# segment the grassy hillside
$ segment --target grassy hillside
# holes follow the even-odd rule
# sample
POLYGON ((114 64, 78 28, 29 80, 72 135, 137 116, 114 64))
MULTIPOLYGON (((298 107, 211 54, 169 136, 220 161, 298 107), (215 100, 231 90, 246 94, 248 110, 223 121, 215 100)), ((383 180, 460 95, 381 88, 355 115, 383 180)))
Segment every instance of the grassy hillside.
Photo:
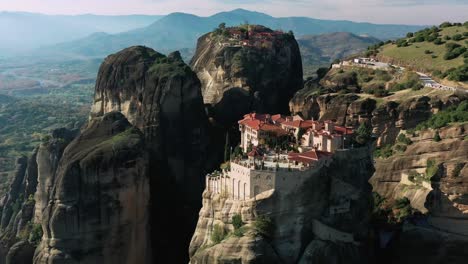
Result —
POLYGON ((303 60, 304 72, 304 76, 307 77, 313 75, 319 67, 328 67, 336 59, 342 59, 351 55, 363 52, 369 46, 380 42, 380 40, 372 37, 358 36, 354 34, 346 32, 337 32, 335 33, 317 35, 307 35, 299 38, 298 41, 300 47, 303 60))
MULTIPOLYGON (((378 54, 377 56, 380 60, 408 67, 414 70, 421 71, 430 74, 434 77, 441 79, 445 79, 449 81, 468 82, 468 23, 453 25, 446 23, 438 27, 429 28, 415 33, 408 33, 407 37, 384 45, 377 50, 378 54)), ((466 85, 461 82, 460 85, 466 85)))

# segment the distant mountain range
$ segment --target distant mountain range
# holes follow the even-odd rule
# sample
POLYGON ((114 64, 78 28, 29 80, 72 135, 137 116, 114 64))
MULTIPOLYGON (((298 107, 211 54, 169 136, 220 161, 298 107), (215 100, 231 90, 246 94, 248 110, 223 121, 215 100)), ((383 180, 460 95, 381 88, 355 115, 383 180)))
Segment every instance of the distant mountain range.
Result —
POLYGON ((15 12, 0 12, 0 56, 20 54, 28 50, 37 48, 42 46, 55 44, 83 38, 97 32, 116 33, 128 31, 133 29, 147 26, 158 20, 161 16, 132 15, 124 16, 76 15, 78 16, 52 15, 47 15, 31 13, 15 12))
POLYGON ((330 33, 318 35, 308 35, 300 37, 298 41, 300 47, 303 60, 304 70, 304 75, 309 76, 315 72, 320 67, 329 66, 332 61, 336 59, 341 59, 365 51, 368 46, 378 43, 380 40, 374 37, 360 36, 347 32, 337 32, 333 33, 330 33))
POLYGON ((348 21, 342 21, 322 20, 304 17, 297 17, 277 18, 261 13, 241 9, 237 9, 232 11, 219 13, 208 17, 203 17, 182 13, 173 13, 162 18, 148 26, 117 34, 97 33, 81 39, 55 45, 40 51, 63 56, 77 56, 102 57, 132 45, 144 45, 162 52, 167 52, 180 49, 194 49, 197 39, 202 35, 212 30, 224 21, 229 26, 247 23, 264 25, 273 29, 280 29, 286 31, 292 30, 297 37, 335 32, 347 32, 359 35, 369 35, 383 40, 401 37, 407 33, 421 29, 424 26, 394 25, 380 25, 368 23, 359 23, 348 21))

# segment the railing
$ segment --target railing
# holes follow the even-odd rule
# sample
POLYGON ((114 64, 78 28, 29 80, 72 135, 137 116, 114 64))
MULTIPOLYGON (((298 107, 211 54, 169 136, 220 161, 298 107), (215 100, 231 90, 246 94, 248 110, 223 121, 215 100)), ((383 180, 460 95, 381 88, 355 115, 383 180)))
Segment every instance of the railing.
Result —
POLYGON ((253 171, 304 171, 314 167, 315 166, 304 166, 292 165, 291 163, 283 161, 281 162, 265 160, 266 162, 270 162, 275 164, 273 166, 269 166, 266 164, 261 162, 255 161, 255 163, 250 161, 244 161, 246 160, 240 161, 232 160, 231 163, 236 164, 245 168, 247 168, 253 171), (275 165, 278 164, 279 166, 275 165))

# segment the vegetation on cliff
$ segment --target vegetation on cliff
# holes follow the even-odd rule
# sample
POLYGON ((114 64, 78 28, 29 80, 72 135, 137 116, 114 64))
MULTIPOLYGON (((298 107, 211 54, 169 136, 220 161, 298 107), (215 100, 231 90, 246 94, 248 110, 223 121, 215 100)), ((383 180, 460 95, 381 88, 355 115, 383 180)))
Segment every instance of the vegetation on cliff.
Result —
POLYGON ((436 26, 413 33, 408 33, 406 38, 399 39, 396 41, 376 48, 377 57, 383 60, 388 61, 420 71, 432 74, 434 76, 442 79, 446 78, 451 81, 468 82, 468 53, 467 48, 468 30, 468 26, 460 23, 450 23, 446 22, 437 27, 436 26))
POLYGON ((416 130, 421 130, 429 128, 436 129, 440 128, 445 127, 451 123, 459 123, 468 122, 468 101, 464 100, 466 101, 461 102, 458 106, 454 105, 434 115, 428 120, 420 124, 416 128, 416 130))

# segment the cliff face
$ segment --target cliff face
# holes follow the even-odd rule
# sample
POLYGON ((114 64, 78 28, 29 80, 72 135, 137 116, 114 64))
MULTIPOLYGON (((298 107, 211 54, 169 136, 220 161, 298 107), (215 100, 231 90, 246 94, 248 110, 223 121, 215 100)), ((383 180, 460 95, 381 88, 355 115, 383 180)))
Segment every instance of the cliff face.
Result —
MULTIPOLYGON (((7 263, 8 259, 12 259, 12 252, 16 251, 20 251, 27 255, 25 259, 21 257, 17 260, 25 260, 30 262, 35 248, 26 241, 28 237, 18 238, 22 233, 28 231, 28 221, 32 218, 34 205, 34 201, 25 201, 25 198, 35 191, 34 181, 30 181, 38 176, 33 172, 36 165, 34 158, 37 153, 37 149, 30 159, 23 157, 17 160, 12 182, 9 190, 2 202, 1 219, 1 232, 0 263, 7 263), (26 240, 20 247, 22 240, 26 240)), ((15 263, 10 261, 10 263, 15 263)))
POLYGON ((424 212, 430 211, 432 215, 442 214, 448 217, 458 217, 463 215, 467 202, 463 197, 468 190, 464 182, 464 177, 468 176, 466 169, 466 158, 468 155, 468 142, 464 138, 468 129, 468 124, 447 127, 440 130, 441 141, 436 143, 433 139, 436 132, 431 130, 416 132, 419 135, 411 137, 413 144, 409 145, 404 153, 398 154, 386 159, 376 159, 376 172, 370 181, 372 183, 374 190, 385 197, 390 197, 399 198, 405 196, 412 200, 412 206, 424 212), (406 180, 408 176, 413 172, 422 173, 426 173, 427 165, 428 160, 433 160, 437 166, 437 174, 424 186, 413 184, 406 180), (446 200, 443 194, 448 197, 446 200))
POLYGON ((34 196, 35 204, 34 223, 43 223, 42 213, 49 203, 49 198, 52 190, 53 190, 55 182, 55 175, 64 150, 68 145, 77 135, 79 131, 71 131, 64 129, 60 129, 52 131, 49 141, 41 145, 38 151, 36 160, 37 164, 37 190, 34 196))
POLYGON ((191 66, 201 80, 204 103, 213 106, 213 116, 218 122, 231 123, 237 121, 244 114, 254 111, 276 113, 288 113, 288 101, 296 91, 302 88, 302 63, 298 44, 292 35, 274 32, 267 28, 259 26, 251 26, 249 39, 235 40, 228 36, 221 36, 214 33, 209 33, 201 37, 198 41, 196 52, 191 62, 191 66), (255 37, 262 34, 272 34, 268 37, 256 41, 255 37))
POLYGON ((199 81, 196 75, 182 60, 177 52, 166 56, 144 47, 131 47, 108 57, 101 66, 96 86, 95 101, 91 111, 89 123, 78 134, 62 129, 53 132, 49 141, 41 145, 28 162, 27 158, 19 159, 15 178, 10 192, 3 202, 2 219, 2 242, 0 263, 34 263, 158 263, 183 263, 189 260, 185 253, 197 220, 196 215, 201 205, 199 201, 205 172, 206 134, 205 128, 207 123, 199 81))
POLYGON ((77 133, 63 129, 59 129, 53 131, 49 140, 41 144, 39 148, 35 150, 29 159, 22 158, 17 161, 17 167, 12 185, 4 199, 2 209, 2 223, 0 257, 0 263, 32 263, 33 256, 39 237, 30 236, 34 229, 39 230, 42 219, 42 210, 48 203, 48 193, 53 186, 53 178, 49 176, 55 173, 56 167, 64 149, 77 133))
POLYGON ((110 56, 105 60, 100 69, 96 85, 95 102, 92 109, 91 118, 98 117, 112 111, 120 111, 135 126, 144 133, 145 145, 149 151, 149 165, 148 172, 151 189, 151 225, 153 252, 153 258, 157 261, 169 259, 177 263, 187 261, 187 256, 179 252, 186 252, 196 221, 196 214, 201 206, 200 198, 203 188, 203 177, 205 173, 207 136, 206 128, 207 122, 201 92, 201 84, 196 75, 182 60, 178 52, 165 56, 145 47, 132 47, 110 56), (161 217, 161 215, 171 215, 172 217, 161 217))
POLYGON ((253 199, 244 201, 234 200, 223 194, 214 194, 207 188, 203 195, 203 206, 190 247, 191 263, 281 263, 366 263, 366 259, 361 250, 365 249, 368 230, 368 218, 371 206, 371 187, 367 182, 374 170, 368 148, 363 148, 335 154, 331 163, 311 170, 306 178, 288 192, 270 191, 259 194, 253 199), (239 236, 232 233, 218 244, 214 243, 211 238, 215 228, 221 227, 226 232, 233 232, 232 216, 241 215, 244 223, 245 233, 239 236), (258 235, 258 222, 263 215, 271 219, 273 227, 268 235, 258 235), (344 211, 334 211, 339 207, 344 208, 344 211))
POLYGON ((389 144, 393 144, 400 131, 414 128, 420 123, 428 119, 431 115, 452 105, 455 105, 466 99, 466 95, 453 95, 446 97, 441 97, 415 96, 411 98, 403 98, 399 101, 388 100, 378 104, 376 100, 371 98, 362 98, 358 95, 352 93, 344 94, 329 94, 321 95, 317 94, 317 87, 308 87, 296 93, 289 103, 292 114, 299 114, 307 119, 313 118, 316 120, 336 120, 339 125, 356 126, 363 122, 369 122, 373 129, 373 133, 378 136, 377 145, 381 146, 389 144))
POLYGON ((450 263, 466 263, 466 251, 461 249, 468 245, 467 239, 468 235, 468 165, 467 161, 468 153, 468 142, 465 137, 468 130, 468 124, 458 124, 440 129, 441 141, 437 142, 433 141, 435 130, 428 130, 417 132, 417 136, 410 137, 413 143, 407 147, 406 151, 386 159, 378 159, 376 163, 376 172, 370 181, 375 191, 387 198, 397 198, 406 197, 410 199, 412 207, 430 215, 425 226, 412 226, 404 228, 395 244, 393 251, 392 263, 413 263, 417 259, 426 263, 442 263, 450 259, 450 263), (415 173, 427 174, 428 160, 434 161, 434 175, 430 180, 426 179, 422 183, 409 180, 408 175, 415 173))
POLYGON ((149 189, 149 179, 146 174, 148 163, 142 134, 129 123, 121 113, 111 113, 92 120, 88 126, 66 149, 57 169, 48 204, 42 213, 42 227, 44 234, 34 258, 34 263, 54 263, 59 262, 78 263, 146 263, 149 259, 149 238, 147 234, 149 216, 148 209, 150 196, 149 189))

